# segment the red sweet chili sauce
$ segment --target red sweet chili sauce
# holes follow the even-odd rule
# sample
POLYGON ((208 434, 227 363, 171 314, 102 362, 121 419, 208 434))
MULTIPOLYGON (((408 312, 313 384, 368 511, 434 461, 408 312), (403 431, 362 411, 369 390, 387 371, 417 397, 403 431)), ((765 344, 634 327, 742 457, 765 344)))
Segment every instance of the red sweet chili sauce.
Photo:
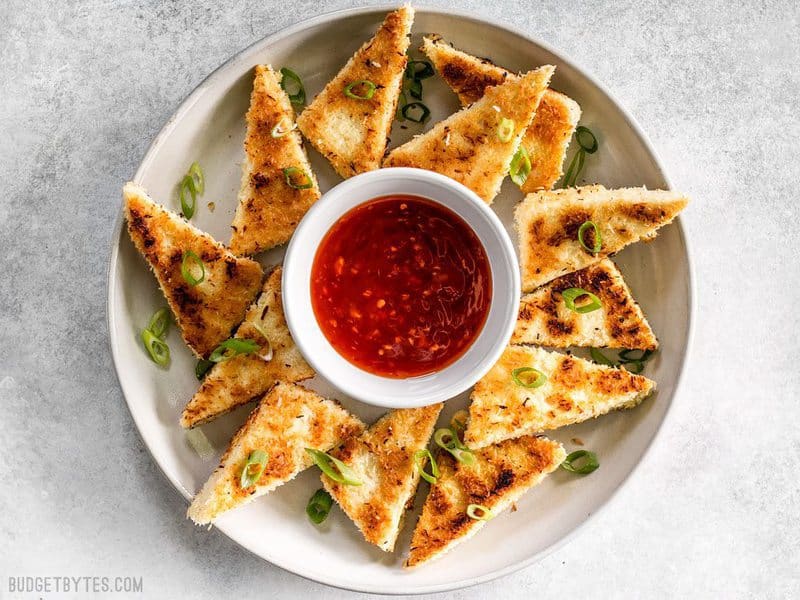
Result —
POLYGON ((354 208, 341 217, 326 234, 317 251, 311 272, 311 294, 313 310, 324 335, 336 350, 351 363, 373 374, 395 378, 413 377, 441 370, 461 356, 478 336, 486 320, 491 300, 491 272, 485 249, 472 229, 451 210, 424 198, 407 195, 394 195, 374 199, 354 208))

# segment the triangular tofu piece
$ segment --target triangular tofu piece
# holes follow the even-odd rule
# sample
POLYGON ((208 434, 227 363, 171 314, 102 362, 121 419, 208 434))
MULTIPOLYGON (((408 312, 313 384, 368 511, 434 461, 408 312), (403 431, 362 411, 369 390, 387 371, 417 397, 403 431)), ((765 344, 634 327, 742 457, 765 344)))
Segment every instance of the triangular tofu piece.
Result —
POLYGON ((300 220, 311 206, 321 196, 318 185, 303 147, 300 133, 294 128, 294 112, 286 92, 280 86, 281 75, 274 72, 270 66, 258 65, 255 70, 255 77, 247 119, 247 131, 244 145, 245 157, 242 167, 242 178, 237 209, 232 226, 233 231, 230 247, 236 255, 250 255, 267 250, 288 241, 300 220), (284 169, 290 169, 288 176, 284 169))
MULTIPOLYGON (((642 188, 628 188, 612 190, 597 185, 584 187, 538 192, 528 195, 515 211, 515 222, 518 232, 523 291, 530 291, 560 276, 587 267, 637 241, 654 239, 659 228, 671 222, 688 203, 688 197, 673 191, 649 190, 642 188), (601 233, 601 250, 595 254, 583 247, 578 239, 578 230, 587 221, 593 222, 601 233)), ((584 231, 584 241, 591 249, 595 244, 593 230, 584 231)))
MULTIPOLYGON (((633 374, 625 370, 597 364, 575 357, 534 347, 513 345, 506 348, 500 359, 475 386, 471 396, 465 442, 469 448, 480 448, 503 440, 550 430, 577 423, 605 414, 613 410, 635 407, 655 389, 655 382, 643 376, 633 374), (520 386, 513 380, 513 370, 530 366, 547 376, 544 384, 534 388, 520 386)), ((517 377, 525 381, 533 378, 521 373, 517 377)))
POLYGON ((326 452, 351 436, 361 434, 365 424, 334 401, 326 399, 311 391, 293 384, 279 383, 266 395, 231 441, 217 468, 191 503, 186 515, 198 524, 211 523, 225 512, 248 503, 289 481, 314 463, 304 448, 310 447, 326 452), (240 486, 242 471, 250 453, 260 449, 268 454, 264 471, 254 486, 244 489, 240 486))
POLYGON ((261 351, 251 354, 242 354, 214 365, 206 375, 200 388, 185 407, 181 417, 181 425, 187 429, 215 419, 241 405, 259 398, 279 381, 294 382, 313 377, 314 371, 305 360, 291 338, 284 316, 281 295, 281 282, 282 268, 277 266, 267 278, 259 298, 248 310, 244 321, 236 331, 235 337, 253 340, 261 346, 261 351), (271 347, 271 360, 264 359, 271 347))
POLYGON ((489 88, 480 100, 435 125, 429 130, 390 152, 384 162, 385 167, 417 167, 446 175, 470 188, 487 203, 491 203, 498 192, 523 136, 533 117, 554 70, 553 66, 545 66, 499 86, 489 88), (505 142, 498 133, 503 118, 513 120, 513 132, 505 142))
POLYGON ((511 344, 534 344, 557 348, 578 347, 601 347, 646 350, 655 350, 658 345, 657 340, 617 267, 609 258, 581 270, 562 276, 524 296, 521 300, 517 323, 511 339, 511 344), (560 292, 570 288, 580 288, 598 296, 602 308, 582 314, 568 309, 560 292))
POLYGON ((472 519, 466 514, 469 504, 479 504, 489 509, 497 516, 522 496, 524 492, 536 485, 548 474, 556 469, 565 458, 565 451, 559 443, 542 437, 526 436, 475 451, 475 464, 469 466, 456 462, 449 453, 440 452, 437 458, 440 476, 436 484, 432 485, 413 535, 406 567, 414 567, 440 557, 454 547, 472 536, 485 525, 486 521, 472 519))
POLYGON ((323 474, 321 478, 325 488, 337 502, 347 515, 359 528, 367 541, 388 552, 393 551, 407 508, 412 503, 420 478, 419 471, 415 468, 414 453, 427 447, 437 419, 443 405, 440 403, 422 408, 401 409, 390 412, 380 419, 366 432, 357 438, 351 438, 331 454, 352 468, 362 485, 358 486, 339 484, 323 474))
MULTIPOLYGON (((569 97, 548 88, 544 93, 532 122, 526 131, 521 143, 528 152, 531 162, 531 171, 520 189, 525 193, 552 188, 560 178, 567 149, 581 115, 580 105, 569 97)), ((475 102, 483 96, 485 89, 519 77, 487 60, 470 55, 454 48, 435 34, 424 38, 421 50, 426 54, 449 87, 457 94, 462 105, 466 106, 475 102)))
MULTIPOLYGON (((344 178, 379 168, 384 155, 400 92, 407 61, 406 53, 409 45, 409 37, 415 10, 408 5, 388 14, 374 37, 362 46, 335 77, 300 115, 297 122, 304 136, 318 151, 328 159, 338 174, 344 178), (368 81, 376 86, 370 99, 358 99, 347 96, 344 91, 353 83, 368 81)), ((368 91, 359 84, 351 90, 354 95, 367 97, 368 91)))
POLYGON ((127 183, 122 191, 130 236, 135 246, 150 265, 168 302, 184 341, 198 357, 206 357, 222 342, 231 336, 231 331, 243 320, 246 311, 261 287, 263 272, 260 265, 251 259, 234 257, 224 246, 177 215, 154 202, 138 184, 127 183), (195 285, 189 285, 182 275, 183 254, 190 251, 201 259, 204 266, 204 279, 195 285))

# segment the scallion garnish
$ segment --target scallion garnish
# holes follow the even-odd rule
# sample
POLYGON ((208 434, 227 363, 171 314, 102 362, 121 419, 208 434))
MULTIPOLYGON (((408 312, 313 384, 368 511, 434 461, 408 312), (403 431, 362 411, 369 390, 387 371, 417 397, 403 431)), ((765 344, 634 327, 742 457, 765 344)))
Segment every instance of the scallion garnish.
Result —
POLYGON ((560 467, 570 472, 584 475, 594 472, 599 466, 599 462, 595 453, 587 450, 578 450, 569 454, 560 465, 560 467), (583 459, 583 464, 579 465, 574 463, 583 459))
POLYGON ((333 501, 331 495, 325 489, 320 488, 313 494, 308 503, 306 508, 306 512, 310 520, 316 524, 321 524, 327 517, 332 506, 333 501))
POLYGON ((633 362, 646 361, 652 355, 653 351, 651 350, 636 350, 626 349, 619 352, 619 357, 622 362, 633 362), (641 354, 638 356, 631 356, 631 354, 638 352, 641 354))
POLYGON ((617 367, 622 366, 628 371, 635 374, 641 373, 644 368, 644 364, 654 351, 648 350, 643 351, 626 349, 619 352, 619 361, 614 361, 603 354, 596 348, 590 348, 590 354, 595 363, 617 367), (631 356, 636 352, 640 352, 640 356, 631 356))
POLYGON ((413 80, 408 86, 408 90, 410 95, 414 98, 418 100, 422 100, 423 98, 422 84, 420 80, 413 80))
POLYGON ((297 167, 290 167, 282 169, 287 185, 295 189, 310 189, 313 185, 313 181, 310 175, 303 170, 297 167))
POLYGON ((597 224, 590 220, 585 222, 579 227, 578 231, 577 238, 582 247, 587 251, 596 254, 602 249, 602 237, 597 224), (585 234, 590 229, 592 230, 593 238, 593 242, 591 246, 585 241, 585 234))
POLYGON ((187 175, 190 177, 193 183, 195 190, 199 195, 203 195, 205 190, 204 175, 199 163, 195 161, 191 165, 187 175))
POLYGON ((395 118, 396 120, 401 122, 405 120, 403 113, 403 109, 407 103, 407 99, 404 91, 401 91, 399 95, 396 111, 395 118))
POLYGON ((297 124, 289 122, 287 125, 288 118, 282 117, 271 130, 271 136, 274 138, 279 138, 284 136, 297 128, 297 124))
POLYGON ((644 363, 641 361, 625 361, 621 364, 626 370, 634 374, 639 374, 643 371, 644 367, 644 363))
POLYGON ((617 363, 613 361, 604 355, 599 349, 595 348, 590 348, 590 353, 591 357, 596 363, 605 365, 610 366, 617 366, 617 363))
POLYGON ((208 360, 213 363, 225 362, 236 356, 243 354, 249 354, 260 350, 260 346, 252 340, 239 338, 229 338, 214 349, 210 355, 208 360))
POLYGON ((167 366, 170 360, 170 351, 168 345, 161 339, 148 329, 144 329, 141 333, 141 337, 145 347, 153 361, 160 366, 164 367, 167 366))
POLYGON ((505 118, 504 116, 501 120, 498 127, 497 132, 498 139, 502 142, 506 143, 512 140, 514 135, 515 129, 515 122, 511 119, 505 118))
POLYGON ((168 331, 170 323, 170 317, 169 310, 165 307, 164 307, 154 313, 149 322, 147 329, 157 337, 163 339, 168 331))
POLYGON ((268 458, 268 454, 263 450, 258 449, 251 451, 243 467, 240 479, 240 488, 247 489, 257 484, 265 470, 268 458))
POLYGON ((414 464, 423 479, 432 484, 436 483, 440 474, 437 463, 431 453, 428 449, 420 449, 422 450, 417 450, 413 456, 414 464), (426 461, 429 461, 431 466, 431 472, 430 474, 425 471, 426 461))
POLYGON ((468 411, 461 409, 455 413, 451 419, 450 424, 452 430, 458 433, 465 431, 469 415, 468 411))
POLYGON ((327 453, 311 448, 305 448, 306 452, 311 456, 314 462, 324 474, 334 481, 347 485, 361 486, 364 483, 358 479, 355 471, 343 462, 327 453))
POLYGON ((434 70, 430 62, 422 60, 410 60, 407 64, 405 72, 405 77, 412 80, 418 81, 434 76, 434 70))
POLYGON ((205 280, 205 267, 201 258, 191 250, 187 250, 183 254, 181 265, 181 273, 186 283, 193 287, 197 285, 205 280))
POLYGON ((602 308, 602 304, 599 298, 594 294, 582 288, 567 288, 561 292, 565 304, 568 309, 579 314, 585 314, 602 308), (576 304, 576 300, 584 297, 588 298, 590 302, 586 303, 576 304))
POLYGON ((525 182, 532 169, 532 167, 529 154, 524 146, 520 145, 511 162, 509 172, 510 177, 515 184, 521 187, 525 182))
POLYGON ((346 86, 344 90, 344 93, 347 97, 358 100, 368 100, 372 98, 377 87, 375 83, 369 80, 360 80, 351 83, 346 86), (364 91, 361 94, 357 93, 359 91, 364 91), (357 88, 355 92, 353 89, 357 88))
POLYGON ((466 465, 472 465, 475 461, 475 457, 471 450, 463 444, 454 430, 450 428, 440 428, 434 434, 434 442, 441 448, 447 451, 459 462, 466 465))
POLYGON ((470 504, 467 508, 466 513, 470 518, 474 520, 487 521, 491 519, 495 516, 493 512, 488 508, 482 505, 478 504, 470 504))
POLYGON ((213 367, 214 363, 209 360, 202 359, 197 362, 195 369, 195 375, 198 380, 203 380, 209 370, 213 367))
POLYGON ((179 199, 181 207, 181 211, 185 218, 190 219, 192 218, 196 209, 196 205, 197 191, 193 179, 189 175, 185 175, 179 185, 179 199))
POLYGON ((541 387, 547 380, 547 376, 542 372, 532 367, 522 367, 512 370, 512 380, 518 385, 522 387, 531 389, 541 387), (528 374, 535 376, 532 380, 528 374))
POLYGON ((586 154, 592 154, 596 152, 599 146, 597 139, 589 129, 583 126, 577 127, 574 135, 579 147, 570 163, 563 182, 564 187, 570 187, 574 186, 583 167, 586 154))
POLYGON ((402 108, 401 111, 404 118, 417 123, 423 123, 429 118, 431 113, 427 106, 423 103, 418 101, 405 104, 402 108), (418 110, 419 114, 415 114, 418 110))
POLYGON ((304 87, 300 78, 297 74, 288 68, 285 67, 280 69, 282 76, 280 84, 282 89, 286 92, 291 103, 301 105, 305 103, 306 99, 306 95, 304 87), (295 91, 291 92, 288 88, 290 83, 295 85, 295 91))

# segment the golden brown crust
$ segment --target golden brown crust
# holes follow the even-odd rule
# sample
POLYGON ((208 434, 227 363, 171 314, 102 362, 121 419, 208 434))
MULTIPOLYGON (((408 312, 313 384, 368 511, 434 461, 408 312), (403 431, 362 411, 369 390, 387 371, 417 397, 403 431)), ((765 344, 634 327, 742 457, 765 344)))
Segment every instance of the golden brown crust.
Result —
MULTIPOLYGON (((521 142, 530 156, 532 169, 521 189, 525 194, 542 189, 551 189, 562 175, 563 162, 570 140, 580 118, 581 110, 576 102, 564 94, 548 89, 542 97, 535 115, 521 142)), ((488 60, 475 57, 455 49, 436 35, 424 37, 421 51, 425 52, 450 88, 457 94, 462 105, 472 104, 483 96, 487 88, 499 85, 518 76, 494 64, 488 60)))
POLYGON ((239 255, 251 255, 287 242, 300 220, 321 194, 302 145, 302 139, 298 131, 294 130, 275 138, 271 133, 276 124, 287 130, 294 122, 294 113, 286 93, 280 86, 280 75, 275 73, 270 66, 257 65, 248 113, 241 189, 239 195, 239 202, 232 226, 231 251, 239 255), (284 168, 299 168, 311 178, 312 188, 297 189, 289 185, 283 172, 284 168))
POLYGON ((249 308, 244 321, 236 331, 235 337, 254 340, 265 353, 269 345, 272 350, 272 359, 268 361, 261 358, 262 352, 238 356, 215 365, 207 374, 200 388, 185 407, 181 417, 181 425, 185 428, 194 427, 212 420, 243 404, 259 398, 278 381, 290 383, 313 377, 314 371, 305 360, 291 338, 284 316, 281 295, 281 282, 282 268, 277 266, 267 278, 257 301, 249 308), (268 335, 268 339, 263 338, 262 331, 268 335))
POLYGON ((272 490, 293 478, 296 474, 310 466, 313 462, 306 451, 306 447, 327 451, 349 437, 360 434, 364 428, 363 422, 336 403, 294 384, 279 383, 261 401, 235 436, 220 460, 220 464, 194 499, 186 514, 199 525, 212 522, 222 514, 272 490), (255 450, 262 450, 269 454, 265 469, 255 486, 245 489, 240 486, 241 470, 248 456, 255 450))
POLYGON ((246 258, 238 258, 226 250, 224 246, 183 219, 152 201, 141 186, 128 182, 123 191, 128 229, 134 244, 150 265, 169 304, 184 340, 197 357, 206 357, 213 349, 230 336, 231 332, 242 320, 248 307, 260 289, 263 273, 259 263, 246 258), (204 262, 205 280, 191 287, 181 275, 182 258, 185 251, 193 251, 204 262))
MULTIPOLYGON (((643 188, 627 188, 611 190, 598 185, 532 193, 515 210, 515 224, 518 232, 523 291, 530 291, 558 277, 589 266, 615 253, 633 242, 655 238, 657 229, 671 222, 688 203, 688 197, 672 191, 650 190, 643 188), (578 240, 578 230, 585 221, 593 221, 600 229, 602 245, 600 252, 594 254, 583 247, 578 240)), ((590 229, 584 240, 590 247, 594 242, 590 229)))
POLYGON ((647 378, 621 369, 600 365, 575 357, 534 347, 513 345, 507 347, 500 359, 484 377, 476 384, 472 393, 465 442, 471 448, 483 447, 503 440, 554 429, 580 422, 605 414, 612 410, 635 407, 655 389, 655 383, 647 378), (536 388, 522 387, 513 381, 512 371, 524 367, 532 367, 542 372, 548 378, 544 384, 536 388))
POLYGON ((479 530, 486 522, 471 519, 465 512, 469 504, 480 504, 492 510, 496 515, 514 502, 526 491, 541 481, 545 475, 556 469, 566 455, 560 444, 545 438, 526 436, 487 447, 475 452, 476 462, 469 467, 454 460, 449 453, 440 452, 437 457, 441 478, 432 486, 413 534, 406 566, 413 567, 436 558, 479 530))
POLYGON ((329 160, 335 170, 344 178, 379 168, 384 153, 394 117, 407 59, 406 55, 414 11, 409 5, 388 14, 373 38, 361 47, 336 76, 301 114, 297 122, 304 136, 317 150, 329 160), (367 100, 351 99, 343 92, 349 84, 363 80, 372 81, 376 86, 373 96, 367 100))
POLYGON ((383 551, 392 551, 401 527, 406 507, 412 502, 420 477, 413 460, 415 452, 426 447, 442 407, 442 403, 420 408, 395 410, 382 417, 366 432, 359 437, 347 440, 342 447, 330 453, 352 468, 363 483, 359 486, 339 484, 324 475, 320 476, 324 487, 359 528, 367 541, 379 546, 383 551))
POLYGON ((510 163, 533 116, 554 70, 553 66, 545 66, 499 86, 489 88, 479 101, 433 126, 432 129, 390 152, 383 164, 388 167, 418 167, 446 175, 470 188, 489 204, 494 199, 508 171, 510 163), (498 126, 503 118, 513 120, 515 130, 510 140, 502 141, 498 135, 498 126))
POLYGON ((658 344, 655 336, 615 264, 609 259, 605 259, 584 269, 560 277, 522 298, 515 329, 511 339, 512 344, 534 344, 558 348, 566 348, 572 346, 621 348, 647 350, 655 350, 658 344), (600 309, 583 314, 568 309, 560 293, 569 288, 580 288, 596 295, 602 304, 600 309))

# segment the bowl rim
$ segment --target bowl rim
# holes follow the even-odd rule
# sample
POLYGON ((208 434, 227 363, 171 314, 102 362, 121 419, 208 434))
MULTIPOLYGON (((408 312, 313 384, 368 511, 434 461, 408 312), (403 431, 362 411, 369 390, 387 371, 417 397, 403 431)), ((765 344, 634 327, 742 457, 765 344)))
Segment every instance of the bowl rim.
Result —
MULTIPOLYGON (((222 526, 216 528, 238 546, 258 558, 310 581, 349 591, 391 595, 419 595, 467 588, 512 574, 540 561, 570 542, 616 500, 621 489, 627 485, 656 445, 663 437, 664 425, 673 413, 673 406, 685 383, 686 366, 694 344, 697 306, 696 271, 688 238, 679 215, 673 223, 686 252, 688 302, 683 356, 680 358, 674 388, 663 417, 637 462, 614 490, 598 504, 597 509, 557 541, 542 550, 506 567, 475 577, 468 577, 454 583, 430 584, 401 589, 367 584, 360 586, 315 577, 312 569, 300 573, 278 558, 268 560, 234 540, 222 526)), ((209 74, 184 98, 163 125, 145 152, 133 177, 136 182, 149 169, 163 138, 168 137, 184 115, 212 83, 225 71, 259 48, 276 43, 305 29, 352 16, 386 13, 397 8, 398 4, 379 4, 371 6, 332 10, 294 23, 280 30, 266 35, 232 55, 209 74)), ((529 41, 558 58, 561 63, 575 70, 607 98, 616 108, 627 124, 652 157, 659 174, 670 190, 672 184, 652 143, 633 116, 610 90, 596 78, 591 71, 581 66, 565 52, 513 25, 488 15, 479 15, 460 9, 419 5, 414 7, 419 12, 454 17, 479 24, 492 26, 529 41)), ((107 298, 106 311, 107 341, 119 387, 136 428, 136 433, 164 477, 183 498, 187 505, 191 500, 189 493, 166 469, 162 461, 151 450, 143 434, 120 375, 120 359, 113 333, 115 325, 113 312, 114 286, 119 255, 119 241, 124 224, 124 214, 120 203, 111 238, 106 273, 107 298)))
POLYGON ((455 180, 441 174, 417 168, 393 167, 372 170, 341 181, 323 194, 302 218, 291 238, 284 257, 281 288, 285 318, 292 337, 306 360, 322 378, 347 395, 363 403, 390 409, 415 408, 449 400, 466 391, 488 372, 497 361, 510 340, 515 324, 521 287, 521 280, 516 251, 506 228, 489 205, 473 191, 455 180), (462 355, 443 369, 420 377, 390 378, 370 373, 350 363, 332 347, 319 326, 310 304, 307 267, 311 269, 313 262, 309 250, 325 236, 339 219, 351 210, 375 199, 394 194, 409 194, 423 197, 456 213, 481 241, 491 268, 493 291, 486 322, 462 355), (459 212, 436 196, 436 189, 448 189, 457 197, 465 200, 494 235, 499 247, 492 253, 476 230, 473 210, 459 212), (452 377, 455 372, 461 375, 444 387, 410 395, 405 384, 415 381, 431 384, 437 379, 452 377), (385 181, 394 181, 393 191, 365 196, 358 189, 385 181), (409 192, 403 188, 403 182, 421 184, 431 192, 409 192), (386 390, 377 397, 369 392, 366 382, 385 386, 386 390), (483 340, 489 351, 478 353, 469 350, 483 340), (337 354, 337 366, 324 359, 323 355, 337 354), (501 322, 492 324, 492 332, 488 328, 489 322, 497 313, 501 322), (346 205, 340 210, 330 210, 334 202, 346 205), (497 295, 498 288, 507 288, 506 295, 497 295), (464 364, 467 359, 472 362, 468 367, 464 364), (302 272, 292 272, 302 267, 302 272))

